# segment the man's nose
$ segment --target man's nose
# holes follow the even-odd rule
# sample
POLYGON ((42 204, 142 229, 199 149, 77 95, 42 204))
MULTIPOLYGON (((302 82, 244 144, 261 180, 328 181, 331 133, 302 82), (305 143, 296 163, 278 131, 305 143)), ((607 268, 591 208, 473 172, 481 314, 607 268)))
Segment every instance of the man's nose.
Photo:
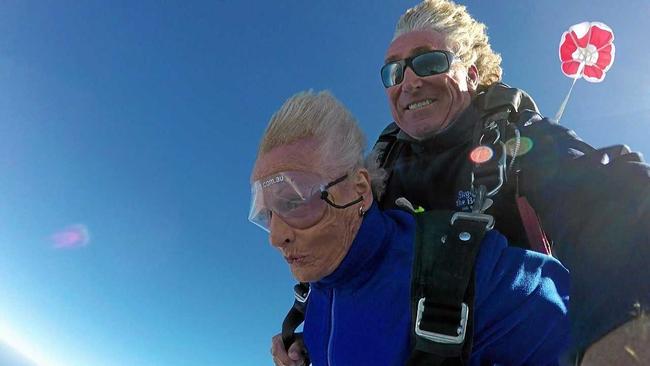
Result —
POLYGON ((403 79, 403 87, 402 85, 403 90, 407 92, 411 92, 418 89, 422 86, 422 78, 415 74, 415 72, 409 67, 405 67, 403 79))
POLYGON ((270 221, 269 232, 270 230, 269 238, 271 245, 277 248, 282 248, 295 241, 295 235, 294 231, 282 218, 277 215, 272 215, 270 221))

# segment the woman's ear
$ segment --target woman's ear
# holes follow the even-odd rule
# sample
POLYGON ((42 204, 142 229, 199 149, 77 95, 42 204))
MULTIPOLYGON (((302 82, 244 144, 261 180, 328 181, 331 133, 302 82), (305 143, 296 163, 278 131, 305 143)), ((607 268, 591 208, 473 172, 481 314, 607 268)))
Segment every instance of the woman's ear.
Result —
POLYGON ((365 168, 361 168, 356 171, 354 181, 354 186, 357 194, 363 197, 363 205, 365 210, 369 209, 373 202, 373 195, 371 185, 371 181, 369 173, 365 168))

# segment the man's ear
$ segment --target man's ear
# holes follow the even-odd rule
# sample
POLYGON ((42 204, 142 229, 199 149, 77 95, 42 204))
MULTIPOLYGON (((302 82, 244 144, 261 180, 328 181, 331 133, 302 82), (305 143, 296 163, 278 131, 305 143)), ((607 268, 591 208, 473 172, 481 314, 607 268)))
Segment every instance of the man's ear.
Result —
POLYGON ((478 88, 479 81, 480 77, 477 67, 475 65, 471 65, 468 69, 468 89, 473 92, 478 88))
POLYGON ((365 210, 368 210, 372 204, 373 200, 371 181, 368 170, 364 168, 360 168, 355 174, 354 185, 357 194, 363 197, 363 205, 365 210))

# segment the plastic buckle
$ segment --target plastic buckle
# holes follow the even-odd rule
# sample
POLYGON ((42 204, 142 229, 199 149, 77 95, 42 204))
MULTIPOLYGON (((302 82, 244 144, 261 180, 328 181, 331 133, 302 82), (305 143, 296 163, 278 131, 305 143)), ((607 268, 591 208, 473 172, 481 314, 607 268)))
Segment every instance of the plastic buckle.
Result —
POLYGON ((451 225, 453 225, 457 219, 462 219, 471 221, 482 222, 486 223, 486 230, 492 230, 494 227, 494 223, 495 221, 493 216, 487 214, 472 212, 455 212, 452 217, 450 221, 451 225))
POLYGON ((424 306, 425 298, 421 298, 418 303, 417 314, 415 326, 415 333, 419 336, 433 342, 444 344, 462 344, 465 338, 469 309, 465 302, 461 304, 461 315, 459 325, 456 336, 423 330, 420 327, 423 311, 424 313, 424 306))
POLYGON ((308 285, 307 290, 306 294, 303 287, 305 286, 298 284, 294 286, 294 294, 295 300, 303 304, 306 303, 311 291, 311 287, 309 286, 308 285))

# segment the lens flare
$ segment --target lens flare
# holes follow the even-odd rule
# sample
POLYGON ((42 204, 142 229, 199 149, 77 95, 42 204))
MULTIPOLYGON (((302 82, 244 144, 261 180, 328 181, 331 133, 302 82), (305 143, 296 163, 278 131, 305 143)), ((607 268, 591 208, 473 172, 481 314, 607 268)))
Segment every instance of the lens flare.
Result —
POLYGON ((494 156, 494 152, 489 146, 481 145, 472 150, 470 154, 470 160, 477 164, 482 164, 489 161, 494 156))
POLYGON ((89 231, 85 225, 80 224, 76 224, 67 227, 64 229, 55 233, 50 237, 54 248, 59 249, 68 249, 86 246, 90 240, 90 236, 89 231))
POLYGON ((519 140, 519 146, 517 147, 517 138, 512 138, 507 141, 505 145, 506 147, 506 151, 507 155, 512 157, 514 156, 519 157, 524 155, 531 151, 534 144, 532 140, 528 137, 521 137, 519 140))

